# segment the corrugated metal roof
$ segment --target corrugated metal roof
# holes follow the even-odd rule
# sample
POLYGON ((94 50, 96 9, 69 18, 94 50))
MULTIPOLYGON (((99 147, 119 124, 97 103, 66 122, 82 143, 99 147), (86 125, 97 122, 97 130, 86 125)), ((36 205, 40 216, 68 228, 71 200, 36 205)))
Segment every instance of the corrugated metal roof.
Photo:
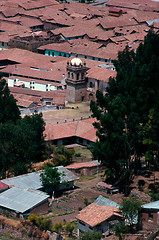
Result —
MULTIPOLYGON (((40 179, 40 174, 43 172, 41 171, 37 171, 39 172, 34 172, 22 175, 20 175, 16 177, 0 180, 4 183, 10 186, 13 186, 24 189, 33 189, 37 190, 42 188, 42 185, 40 179)), ((64 175, 62 178, 62 182, 64 181, 69 182, 78 179, 78 177, 70 171, 64 167, 62 166, 57 166, 58 170, 61 174, 63 171, 64 175)))
POLYGON ((49 195, 46 194, 40 191, 35 190, 31 189, 23 189, 15 187, 13 187, 9 189, 0 194, 0 206, 3 207, 13 210, 17 212, 23 213, 39 204, 44 201, 48 199, 49 195))
POLYGON ((64 181, 68 182, 73 181, 79 179, 78 177, 69 170, 62 166, 59 166, 57 167, 59 172, 62 173, 64 173, 64 176, 62 177, 62 181, 64 181))
POLYGON ((120 205, 113 201, 109 200, 109 199, 104 197, 101 195, 98 196, 98 197, 93 203, 97 205, 104 206, 110 206, 118 208, 120 207, 120 205))
POLYGON ((159 199, 158 201, 152 202, 142 205, 142 208, 147 209, 158 209, 159 211, 159 199))
POLYGON ((18 187, 24 189, 28 189, 32 188, 33 189, 37 189, 35 190, 42 188, 42 185, 40 179, 40 175, 41 171, 37 171, 39 172, 34 172, 22 175, 20 175, 15 177, 4 179, 3 178, 2 182, 10 186, 13 186, 18 187))

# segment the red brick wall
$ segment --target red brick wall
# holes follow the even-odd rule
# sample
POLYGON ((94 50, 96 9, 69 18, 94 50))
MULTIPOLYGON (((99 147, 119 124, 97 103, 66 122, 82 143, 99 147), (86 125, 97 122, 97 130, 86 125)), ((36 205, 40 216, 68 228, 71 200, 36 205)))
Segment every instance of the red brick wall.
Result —
POLYGON ((140 218, 143 223, 145 222, 146 223, 150 223, 156 225, 157 225, 157 213, 146 212, 142 212, 140 215, 140 218))

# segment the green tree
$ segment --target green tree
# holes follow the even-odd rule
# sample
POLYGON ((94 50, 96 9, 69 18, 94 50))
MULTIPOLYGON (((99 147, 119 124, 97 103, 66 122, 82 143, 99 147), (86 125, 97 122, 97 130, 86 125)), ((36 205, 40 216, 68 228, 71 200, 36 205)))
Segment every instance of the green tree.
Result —
POLYGON ((135 224, 137 223, 138 215, 138 214, 141 209, 141 202, 136 197, 133 197, 129 198, 123 198, 122 202, 120 204, 120 209, 122 212, 126 220, 127 224, 131 227, 135 224))
POLYGON ((2 77, 0 80, 0 113, 0 123, 4 123, 8 121, 13 121, 15 123, 19 118, 20 120, 20 112, 16 104, 16 100, 14 99, 13 95, 10 94, 10 91, 6 82, 2 77))
POLYGON ((94 231, 85 231, 80 238, 80 240, 100 240, 102 237, 102 233, 94 231))
POLYGON ((46 167, 42 173, 40 175, 40 179, 44 188, 49 192, 54 191, 58 188, 58 185, 59 187, 61 183, 62 185, 62 177, 64 174, 59 172, 58 169, 59 168, 46 167))
POLYGON ((10 93, 6 82, 2 79, 0 82, 0 103, 2 107, 0 110, 0 177, 6 178, 11 174, 17 175, 25 173, 31 169, 32 162, 40 161, 44 159, 42 157, 45 150, 45 145, 43 133, 45 124, 42 117, 42 114, 34 114, 31 116, 26 116, 23 118, 20 117, 20 113, 16 104, 16 101, 10 93))
POLYGON ((54 153, 54 156, 53 161, 56 167, 57 166, 61 165, 65 166, 68 165, 72 162, 72 158, 75 152, 75 150, 73 149, 67 149, 65 146, 61 145, 57 147, 54 153))
POLYGON ((125 234, 129 232, 129 230, 130 230, 128 225, 124 225, 126 224, 123 222, 119 223, 121 224, 116 224, 114 227, 114 231, 116 236, 120 238, 118 239, 121 240, 123 239, 123 234, 125 234))
POLYGON ((29 127, 31 132, 32 130, 32 137, 34 140, 34 149, 32 153, 32 156, 31 161, 36 162, 42 161, 45 151, 45 146, 44 135, 43 133, 45 129, 45 123, 42 116, 42 113, 37 114, 37 113, 34 114, 30 116, 25 116, 21 121, 22 126, 23 124, 23 128, 26 126, 28 130, 29 127))
POLYGON ((95 145, 93 151, 94 157, 99 159, 107 168, 107 171, 111 174, 110 179, 113 180, 118 181, 122 180, 122 183, 129 185, 133 171, 140 167, 141 165, 140 159, 145 155, 148 146, 142 142, 146 138, 144 134, 145 128, 144 130, 145 125, 148 121, 148 116, 151 109, 154 109, 155 113, 155 117, 153 123, 153 145, 149 145, 149 152, 156 156, 156 160, 158 163, 158 142, 157 138, 159 113, 157 109, 159 105, 159 68, 156 66, 159 66, 159 34, 155 34, 154 32, 150 31, 145 38, 144 43, 139 45, 138 49, 136 51, 130 50, 128 46, 123 51, 118 53, 118 59, 114 61, 114 63, 117 73, 116 78, 110 78, 107 90, 107 94, 103 95, 100 91, 97 91, 96 96, 96 102, 92 101, 90 106, 93 113, 92 115, 98 120, 94 125, 97 130, 97 134, 98 140, 95 145), (154 143, 155 145, 155 151, 154 148, 154 143))

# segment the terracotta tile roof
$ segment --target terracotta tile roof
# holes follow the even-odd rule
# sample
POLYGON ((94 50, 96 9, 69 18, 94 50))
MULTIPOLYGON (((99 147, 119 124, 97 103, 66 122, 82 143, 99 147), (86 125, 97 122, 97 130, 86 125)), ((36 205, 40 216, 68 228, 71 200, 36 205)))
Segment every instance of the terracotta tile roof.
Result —
POLYGON ((130 1, 125 0, 119 1, 115 0, 111 0, 105 4, 108 6, 110 6, 121 7, 131 9, 138 9, 146 11, 157 11, 159 8, 159 3, 156 1, 138 0, 128 0, 130 1))
MULTIPOLYGON (((6 5, 8 4, 4 5, 1 3, 0 4, 0 10, 6 18, 12 17, 19 13, 23 13, 24 12, 23 9, 17 6, 16 7, 14 6, 15 7, 11 6, 7 5, 9 6, 6 5)), ((6 0, 5 2, 7 3, 6 0)))
POLYGON ((131 19, 129 15, 123 15, 118 18, 114 18, 113 15, 111 18, 111 16, 103 18, 100 20, 100 24, 102 27, 102 28, 106 29, 118 27, 120 26, 121 27, 126 26, 137 25, 137 23, 132 17, 131 19))
POLYGON ((69 52, 76 54, 80 54, 99 58, 110 59, 115 59, 117 56, 118 51, 116 48, 112 49, 108 48, 100 43, 93 42, 86 39, 76 39, 74 40, 70 40, 66 42, 60 43, 56 43, 45 45, 38 48, 44 50, 46 50, 45 49, 58 51, 70 53, 69 52))
POLYGON ((128 26, 124 27, 126 26, 122 27, 116 27, 114 30, 115 33, 127 35, 128 34, 139 33, 143 33, 146 29, 146 31, 150 28, 146 25, 148 24, 141 24, 143 25, 128 26))
POLYGON ((85 120, 70 122, 55 124, 46 124, 45 131, 44 135, 46 136, 45 139, 46 141, 51 140, 59 139, 68 137, 77 136, 82 138, 94 142, 96 141, 96 131, 92 124, 95 120, 93 119, 87 119, 85 120))
POLYGON ((48 124, 45 126, 45 130, 44 135, 46 135, 45 139, 46 141, 49 140, 61 139, 62 138, 70 137, 74 136, 77 124, 77 122, 68 122, 70 123, 58 124, 48 124))
POLYGON ((115 207, 107 206, 103 206, 97 205, 93 203, 92 203, 82 210, 80 212, 77 216, 76 218, 81 221, 86 223, 90 226, 93 227, 103 222, 108 219, 112 216, 114 215, 119 217, 123 217, 118 213, 119 210, 115 207))
POLYGON ((134 19, 139 23, 140 23, 152 20, 157 19, 159 18, 159 13, 153 12, 146 12, 146 15, 144 11, 136 11, 134 15, 134 19))
POLYGON ((18 15, 18 16, 13 17, 8 20, 15 22, 16 22, 23 26, 29 27, 33 27, 41 25, 43 25, 42 21, 37 18, 38 17, 27 16, 21 15, 23 16, 18 15))
POLYGON ((56 104, 64 104, 66 99, 66 91, 64 90, 49 91, 47 92, 32 90, 24 88, 19 88, 9 87, 11 93, 24 94, 24 95, 35 96, 43 98, 53 98, 53 103, 56 104))
POLYGON ((139 5, 137 4, 133 4, 130 0, 129 2, 127 1, 122 0, 122 1, 115 0, 111 0, 105 4, 106 6, 111 7, 117 7, 131 9, 139 9, 139 5))
POLYGON ((14 49, 8 49, 4 51, 0 51, 0 60, 9 59, 7 60, 15 61, 15 62, 23 64, 27 66, 40 68, 45 69, 49 69, 53 68, 53 64, 54 63, 50 62, 54 60, 53 57, 47 56, 40 54, 34 53, 30 51, 20 49, 16 48, 12 48, 14 49))
POLYGON ((9 65, 0 71, 0 72, 5 73, 11 74, 12 76, 23 77, 28 77, 34 79, 34 78, 38 80, 42 80, 51 81, 53 86, 54 85, 54 81, 56 86, 57 84, 55 83, 61 83, 61 81, 63 78, 62 76, 64 73, 60 71, 56 70, 52 70, 46 71, 47 70, 34 69, 24 65, 20 65, 20 64, 18 65, 9 65))
POLYGON ((96 135, 96 130, 92 124, 95 122, 95 119, 91 118, 90 119, 86 119, 86 120, 79 121, 76 131, 76 136, 90 141, 95 142, 97 138, 96 135))
POLYGON ((154 22, 150 25, 154 28, 159 29, 159 22, 154 22))
POLYGON ((77 163, 66 166, 67 169, 78 169, 85 168, 98 167, 96 166, 101 164, 100 163, 96 163, 86 162, 80 162, 82 163, 77 163))
POLYGON ((99 67, 94 67, 92 68, 87 71, 87 75, 85 75, 89 78, 91 78, 99 80, 106 82, 109 82, 109 78, 111 77, 115 77, 116 75, 116 71, 114 71, 112 70, 99 67))
POLYGON ((40 103, 40 97, 26 95, 24 94, 12 93, 12 94, 17 101, 19 101, 23 100, 27 102, 27 101, 30 102, 34 102, 38 104, 40 103))
POLYGON ((35 0, 33 1, 29 1, 20 3, 19 5, 26 10, 41 8, 45 8, 44 7, 53 5, 58 4, 55 0, 41 0, 35 1, 35 0))
POLYGON ((141 33, 137 33, 126 35, 125 36, 126 39, 133 42, 135 41, 139 41, 143 42, 144 38, 147 34, 148 33, 145 32, 141 33))

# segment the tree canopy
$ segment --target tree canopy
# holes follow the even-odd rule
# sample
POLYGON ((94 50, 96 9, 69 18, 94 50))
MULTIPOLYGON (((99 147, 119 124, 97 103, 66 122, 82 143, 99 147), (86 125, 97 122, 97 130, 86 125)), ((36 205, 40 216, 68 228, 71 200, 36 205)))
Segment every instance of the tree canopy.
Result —
POLYGON ((121 52, 118 53, 118 59, 113 62, 117 72, 116 78, 110 78, 106 94, 104 95, 98 90, 96 93, 96 102, 92 101, 90 106, 94 116, 98 120, 94 125, 97 130, 97 134, 98 140, 95 145, 93 151, 94 157, 99 159, 107 168, 107 179, 113 182, 119 181, 129 185, 132 172, 141 166, 141 158, 147 154, 151 163, 154 158, 158 163, 158 150, 159 142, 158 138, 159 124, 159 67, 159 34, 155 34, 153 31, 149 31, 142 44, 140 44, 136 51, 130 50, 128 46, 121 52))
POLYGON ((18 120, 16 119, 20 119, 20 112, 17 105, 16 106, 16 101, 13 96, 14 95, 11 95, 8 87, 5 80, 4 79, 0 79, 0 112, 0 123, 4 123, 9 121, 13 121, 14 123, 18 120))
POLYGON ((141 203, 136 197, 132 197, 128 199, 127 198, 123 198, 122 202, 120 204, 120 210, 122 210, 122 212, 126 220, 127 224, 131 227, 135 224, 137 223, 138 219, 138 214, 141 209, 141 203))
POLYGON ((62 182, 62 179, 63 173, 60 173, 58 170, 58 168, 47 167, 46 166, 44 170, 40 175, 40 179, 44 188, 47 190, 45 191, 52 192, 50 191, 55 191, 62 182))
POLYGON ((16 101, 11 94, 5 81, 3 78, 0 82, 0 103, 2 107, 0 110, 0 177, 4 178, 12 174, 16 175, 26 173, 31 167, 32 162, 42 161, 43 157, 43 154, 45 150, 44 138, 43 133, 45 124, 42 117, 42 114, 34 114, 31 116, 26 116, 23 118, 20 117, 20 112, 16 104, 16 101))
POLYGON ((102 233, 94 231, 85 231, 80 238, 80 240, 100 240, 102 237, 102 233))

